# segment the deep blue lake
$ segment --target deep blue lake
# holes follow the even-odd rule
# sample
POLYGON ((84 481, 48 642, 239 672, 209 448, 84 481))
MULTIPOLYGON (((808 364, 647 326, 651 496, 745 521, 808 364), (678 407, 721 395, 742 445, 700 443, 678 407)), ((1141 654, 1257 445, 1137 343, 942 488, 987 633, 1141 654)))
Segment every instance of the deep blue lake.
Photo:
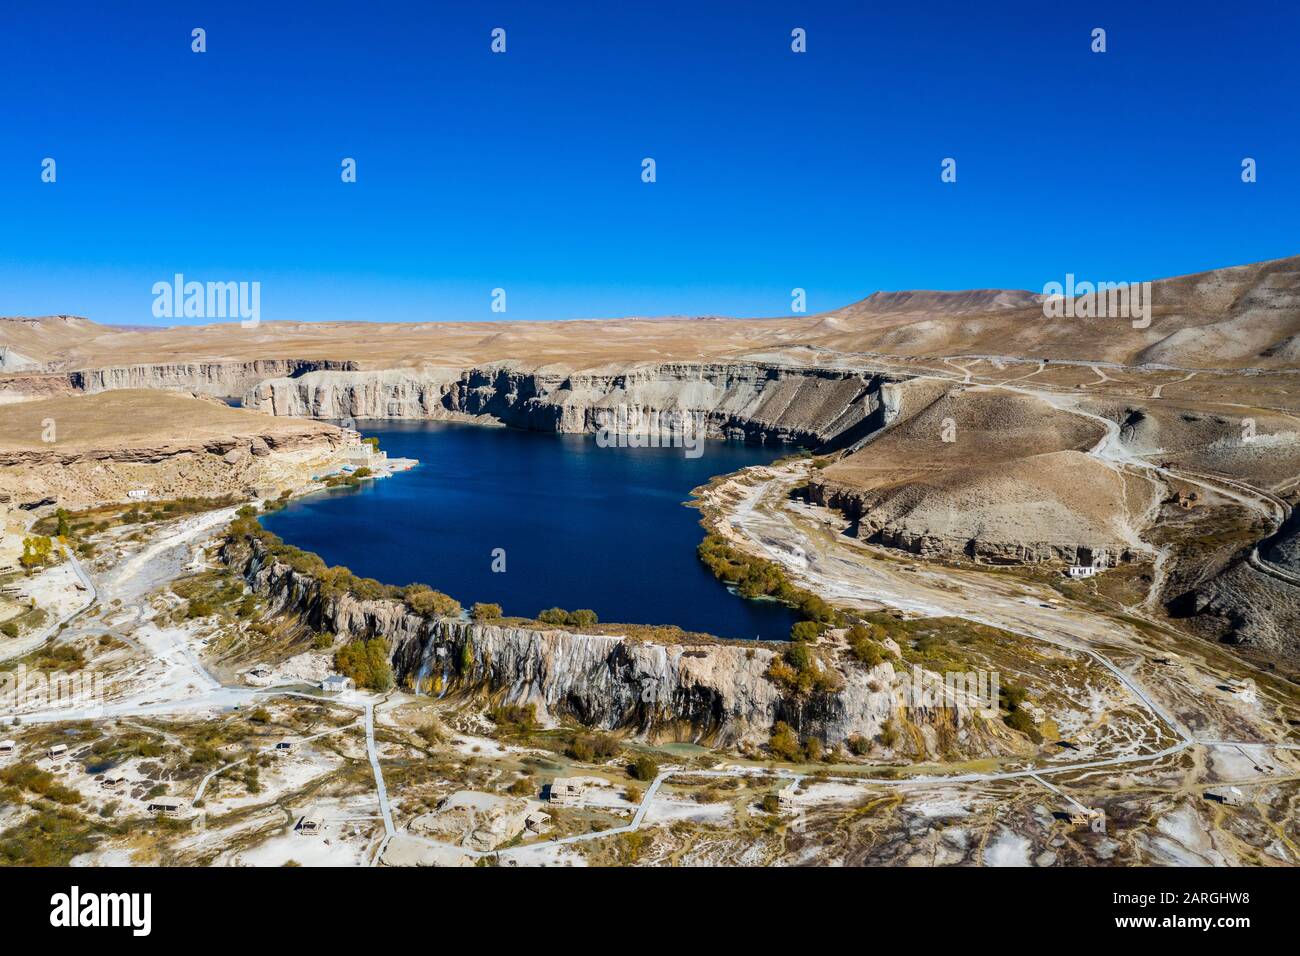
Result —
POLYGON ((785 639, 798 615, 776 602, 745 600, 733 594, 696 559, 695 550, 704 534, 697 510, 685 506, 691 490, 714 476, 779 457, 777 448, 731 442, 705 442, 702 457, 688 459, 680 448, 600 448, 591 436, 560 435, 451 423, 359 421, 362 434, 377 436, 390 457, 419 458, 418 468, 354 488, 333 490, 303 498, 262 519, 263 525, 289 543, 318 554, 328 563, 345 565, 356 574, 399 586, 418 581, 450 594, 467 607, 475 601, 498 602, 507 614, 531 617, 547 607, 591 608, 603 622, 670 624, 727 638, 785 639), (505 549, 506 572, 493 572, 493 550, 505 549))

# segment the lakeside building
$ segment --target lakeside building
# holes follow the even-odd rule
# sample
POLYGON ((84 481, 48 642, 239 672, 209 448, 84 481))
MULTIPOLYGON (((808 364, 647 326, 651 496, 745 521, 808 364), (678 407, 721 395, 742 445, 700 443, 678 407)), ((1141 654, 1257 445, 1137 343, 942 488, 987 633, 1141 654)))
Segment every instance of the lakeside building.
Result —
POLYGON ((310 810, 300 818, 294 830, 298 835, 310 837, 322 835, 325 829, 325 821, 323 816, 318 810, 310 810))
POLYGON ((148 813, 174 818, 181 816, 182 804, 179 798, 162 796, 148 800, 146 809, 148 813))
POLYGON ((580 780, 571 778, 556 778, 549 787, 549 801, 554 804, 562 806, 581 806, 585 801, 588 787, 580 780))
POLYGON ((355 689, 355 681, 351 678, 341 675, 334 674, 327 677, 320 682, 319 686, 322 691, 328 693, 337 694, 347 692, 355 689))

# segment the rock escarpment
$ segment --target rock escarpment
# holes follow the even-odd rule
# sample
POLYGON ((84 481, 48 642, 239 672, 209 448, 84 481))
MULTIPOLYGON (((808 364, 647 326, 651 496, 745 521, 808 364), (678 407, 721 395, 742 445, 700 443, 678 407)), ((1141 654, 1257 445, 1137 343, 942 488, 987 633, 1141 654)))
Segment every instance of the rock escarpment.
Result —
MULTIPOLYGON (((657 644, 616 636, 422 616, 395 599, 363 600, 348 592, 330 592, 314 577, 276 559, 260 541, 237 540, 223 547, 223 559, 240 568, 249 586, 267 599, 271 612, 297 615, 313 628, 353 640, 380 637, 388 640, 398 681, 418 688, 429 676, 438 678, 445 694, 468 696, 483 693, 505 704, 534 704, 541 719, 570 718, 591 727, 632 730, 652 738, 728 744, 766 740, 775 721, 785 721, 801 733, 835 745, 854 735, 875 739, 890 721, 900 720, 907 679, 886 662, 869 669, 855 665, 838 668, 842 689, 799 696, 787 694, 764 675, 779 647, 738 644, 657 644)), ((916 734, 905 734, 903 746, 930 750, 978 750, 987 740, 970 709, 937 707, 931 710, 911 709, 905 717, 916 734)))
POLYGON ((615 371, 524 371, 512 367, 395 369, 374 371, 316 372, 261 382, 243 395, 244 406, 282 415, 334 419, 489 418, 518 428, 565 433, 590 433, 630 420, 633 431, 667 437, 685 427, 702 428, 706 437, 821 444, 854 441, 883 424, 881 388, 888 378, 844 370, 795 367, 756 363, 720 364, 671 363, 639 366, 615 371))
POLYGON ((153 388, 183 390, 216 397, 229 398, 239 397, 258 382, 275 377, 292 377, 319 370, 338 370, 354 368, 354 364, 348 361, 288 359, 260 359, 248 361, 159 363, 88 369, 68 373, 68 380, 75 390, 91 393, 120 389, 153 388))

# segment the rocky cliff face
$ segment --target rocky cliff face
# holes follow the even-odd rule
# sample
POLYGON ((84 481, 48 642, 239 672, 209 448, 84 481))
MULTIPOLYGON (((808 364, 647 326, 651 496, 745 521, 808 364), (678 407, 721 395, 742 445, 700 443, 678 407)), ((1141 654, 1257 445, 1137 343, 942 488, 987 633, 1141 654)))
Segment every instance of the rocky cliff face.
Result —
POLYGON ((956 534, 936 525, 919 530, 881 518, 872 507, 873 495, 868 492, 824 481, 813 477, 806 488, 810 503, 838 510, 854 522, 853 533, 864 540, 932 559, 959 555, 996 564, 1031 564, 1054 561, 1088 565, 1099 559, 1109 566, 1134 559, 1134 553, 1121 542, 1104 544, 1063 541, 1013 540, 977 529, 974 533, 956 534))
POLYGON ((797 698, 784 693, 764 675, 777 649, 735 644, 662 645, 609 636, 420 616, 398 600, 360 600, 348 593, 324 595, 318 581, 272 558, 261 542, 226 544, 223 558, 241 567, 248 585, 267 599, 272 612, 298 615, 314 628, 352 639, 386 638, 390 644, 394 669, 400 683, 420 687, 425 678, 438 677, 445 693, 460 695, 486 694, 506 704, 534 704, 541 719, 567 717, 603 729, 630 729, 655 739, 698 741, 723 745, 766 740, 775 721, 787 721, 801 733, 835 745, 856 734, 875 739, 888 721, 902 722, 915 733, 901 734, 900 747, 932 752, 951 749, 978 751, 987 745, 987 737, 969 709, 902 710, 906 679, 885 662, 871 670, 854 665, 841 667, 842 690, 797 698))
POLYGON ((70 372, 67 379, 75 390, 91 393, 120 389, 155 388, 184 390, 215 397, 230 398, 238 397, 258 382, 275 377, 292 377, 317 370, 354 368, 354 363, 329 360, 261 359, 244 362, 211 362, 148 364, 90 369, 70 372))
POLYGON ((356 418, 490 418, 519 428, 566 433, 590 433, 631 421, 630 432, 668 437, 686 427, 702 427, 706 436, 815 444, 855 441, 882 423, 880 389, 886 378, 848 371, 743 363, 739 364, 657 364, 610 372, 578 373, 518 370, 510 367, 397 369, 377 371, 315 372, 261 382, 244 394, 243 405, 277 414, 331 419, 356 418))

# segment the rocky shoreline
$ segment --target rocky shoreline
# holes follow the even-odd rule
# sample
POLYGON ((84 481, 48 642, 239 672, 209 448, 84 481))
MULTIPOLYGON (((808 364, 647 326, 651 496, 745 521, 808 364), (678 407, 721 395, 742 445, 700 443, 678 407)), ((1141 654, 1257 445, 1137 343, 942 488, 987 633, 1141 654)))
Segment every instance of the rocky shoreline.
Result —
MULTIPOLYGON (((886 661, 871 668, 827 658, 839 677, 838 691, 789 694, 765 676, 781 648, 756 643, 660 644, 621 636, 421 615, 397 599, 367 599, 323 587, 321 581, 277 558, 260 539, 229 538, 221 550, 222 560, 239 571, 250 588, 266 600, 271 613, 295 615, 315 630, 330 632, 349 641, 386 639, 398 683, 414 688, 436 676, 443 696, 489 698, 496 704, 534 706, 539 719, 551 723, 567 718, 593 728, 630 731, 654 741, 686 741, 726 746, 764 742, 777 720, 787 722, 803 737, 816 737, 832 747, 856 736, 876 740, 889 722, 901 720, 907 677, 886 661)), ((977 718, 967 709, 946 707, 908 715, 917 735, 903 734, 899 746, 934 751, 970 748, 983 739, 977 718)))

